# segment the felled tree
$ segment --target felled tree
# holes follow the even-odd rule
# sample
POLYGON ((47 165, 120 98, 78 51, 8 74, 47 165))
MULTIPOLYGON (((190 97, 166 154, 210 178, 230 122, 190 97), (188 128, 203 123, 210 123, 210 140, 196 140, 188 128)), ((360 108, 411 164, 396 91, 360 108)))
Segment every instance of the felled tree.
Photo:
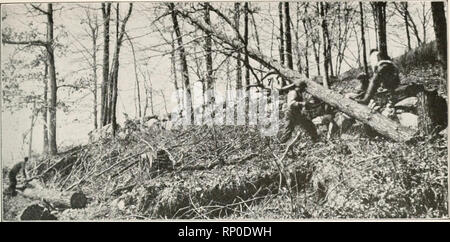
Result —
MULTIPOLYGON (((366 106, 346 98, 342 95, 335 92, 329 89, 326 89, 312 80, 304 77, 297 72, 283 67, 277 62, 269 58, 256 49, 257 48, 248 47, 248 51, 249 57, 262 64, 266 67, 275 71, 291 83, 298 83, 303 82, 307 84, 306 91, 312 95, 352 117, 370 126, 381 134, 396 141, 403 142, 410 140, 415 133, 413 130, 402 126, 386 117, 378 113, 374 113, 366 106)), ((184 12, 175 10, 176 12, 197 27, 207 33, 211 33, 217 40, 237 50, 243 50, 244 44, 240 41, 206 25, 202 20, 193 18, 188 14, 184 12)))

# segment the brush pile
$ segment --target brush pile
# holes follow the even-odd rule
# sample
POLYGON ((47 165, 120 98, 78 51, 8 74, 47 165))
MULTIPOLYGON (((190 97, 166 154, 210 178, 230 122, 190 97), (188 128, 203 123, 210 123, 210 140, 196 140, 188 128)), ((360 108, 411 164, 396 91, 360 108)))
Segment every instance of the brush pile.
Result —
POLYGON ((126 137, 116 138, 107 137, 90 144, 73 148, 56 157, 40 161, 31 172, 31 177, 40 181, 47 187, 64 193, 82 191, 88 198, 89 203, 85 209, 65 209, 52 213, 59 219, 118 219, 197 218, 201 219, 220 218, 379 218, 404 217, 447 217, 447 147, 445 138, 407 144, 393 143, 382 138, 369 139, 355 126, 346 136, 323 143, 313 143, 300 132, 299 141, 291 146, 289 152, 285 145, 279 143, 276 137, 263 137, 255 127, 233 126, 210 127, 197 126, 171 130, 132 131, 126 137))

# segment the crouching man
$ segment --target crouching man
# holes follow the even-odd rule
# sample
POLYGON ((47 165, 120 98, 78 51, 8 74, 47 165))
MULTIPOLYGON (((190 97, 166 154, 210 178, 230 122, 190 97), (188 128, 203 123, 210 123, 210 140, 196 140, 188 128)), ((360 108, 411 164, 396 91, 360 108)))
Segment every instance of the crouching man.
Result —
POLYGON ((370 53, 370 63, 373 71, 373 75, 367 83, 368 78, 364 75, 357 76, 363 84, 362 87, 363 89, 355 100, 359 102, 364 104, 368 104, 370 100, 381 85, 390 92, 390 99, 392 100, 394 95, 395 89, 400 85, 399 71, 396 65, 392 61, 389 57, 383 59, 377 49, 372 49, 370 53))
POLYGON ((319 142, 319 137, 316 128, 312 121, 308 119, 307 115, 304 113, 303 108, 306 104, 303 100, 302 94, 305 90, 306 86, 307 85, 303 82, 295 85, 295 89, 290 90, 287 97, 287 107, 285 119, 285 125, 282 132, 281 142, 285 143, 291 138, 295 128, 298 125, 310 136, 313 142, 319 142))

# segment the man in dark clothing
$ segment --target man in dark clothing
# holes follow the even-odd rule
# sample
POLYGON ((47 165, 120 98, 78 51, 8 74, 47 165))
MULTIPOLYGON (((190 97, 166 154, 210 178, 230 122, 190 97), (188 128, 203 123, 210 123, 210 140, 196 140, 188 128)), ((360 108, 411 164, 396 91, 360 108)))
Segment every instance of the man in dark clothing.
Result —
POLYGON ((9 181, 9 185, 7 189, 6 190, 6 194, 9 195, 13 196, 17 195, 16 189, 17 183, 17 175, 20 173, 21 169, 24 173, 23 174, 25 175, 24 168, 25 170, 25 165, 28 160, 28 157, 25 157, 23 162, 20 162, 14 165, 11 169, 8 174, 9 181))
POLYGON ((307 104, 303 100, 302 94, 306 88, 306 84, 304 82, 300 82, 294 89, 289 91, 287 98, 287 107, 285 121, 285 126, 283 130, 282 134, 281 142, 285 143, 291 138, 295 128, 298 125, 310 136, 313 142, 319 141, 319 136, 317 132, 316 128, 312 121, 308 118, 302 109, 307 104))
POLYGON ((367 89, 363 91, 364 95, 362 97, 355 99, 359 102, 364 104, 368 104, 370 100, 381 85, 389 91, 392 99, 395 89, 399 86, 400 82, 399 73, 397 66, 389 58, 384 60, 380 57, 380 53, 374 48, 371 52, 370 59, 371 65, 373 72, 373 76, 369 81, 367 85, 367 89))

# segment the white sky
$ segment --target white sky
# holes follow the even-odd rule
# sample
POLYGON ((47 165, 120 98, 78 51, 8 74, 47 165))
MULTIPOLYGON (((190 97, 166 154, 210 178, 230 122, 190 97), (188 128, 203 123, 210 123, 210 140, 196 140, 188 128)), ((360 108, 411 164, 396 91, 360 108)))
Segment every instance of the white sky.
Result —
MULTIPOLYGON (((161 52, 169 50, 171 45, 157 45, 164 42, 155 28, 148 26, 163 10, 153 11, 156 6, 161 7, 160 3, 134 3, 133 13, 127 25, 127 32, 133 40, 140 68, 145 72, 147 66, 154 90, 154 99, 155 113, 164 114, 164 103, 161 94, 162 90, 167 101, 167 107, 170 112, 175 106, 175 101, 172 94, 174 89, 171 73, 170 55, 161 56, 161 52)), ((84 36, 83 28, 80 22, 84 15, 78 4, 66 3, 54 5, 54 10, 63 7, 63 11, 57 11, 54 17, 55 24, 64 26, 68 36, 63 42, 69 46, 65 55, 56 57, 56 66, 59 79, 65 79, 68 83, 81 76, 87 76, 90 71, 79 71, 87 67, 80 55, 70 51, 82 50, 81 45, 91 48, 91 41, 84 36)), ((93 127, 92 102, 94 97, 87 91, 73 94, 62 88, 58 93, 59 100, 77 104, 66 114, 58 110, 57 119, 57 141, 60 148, 66 145, 87 142, 87 134, 93 127)), ((27 156, 28 144, 23 142, 22 135, 30 128, 30 109, 24 109, 13 113, 2 109, 2 156, 3 164, 9 165, 27 156)), ((133 58, 129 42, 125 40, 121 51, 119 77, 118 122, 122 123, 124 119, 122 114, 127 113, 130 117, 135 117, 135 76, 133 64, 133 58)), ((273 54, 274 58, 278 58, 278 47, 275 42, 272 51, 270 46, 273 22, 278 25, 278 2, 254 3, 250 5, 261 8, 261 13, 255 16, 263 52, 268 55, 273 54)), ((11 27, 18 32, 28 31, 31 22, 45 33, 45 18, 41 16, 30 16, 26 14, 26 8, 22 5, 9 4, 2 6, 2 17, 7 17, 2 23, 2 28, 11 27)), ((394 26, 402 21, 397 17, 388 18, 388 50, 390 55, 394 57, 404 53, 406 49, 406 34, 403 26, 394 26)), ((40 117, 33 132, 33 151, 42 152, 42 122, 40 117)), ((233 85, 236 76, 234 72, 227 76, 223 67, 221 72, 216 74, 216 90, 223 90, 227 80, 233 85)), ((358 53, 354 38, 349 43, 349 47, 346 53, 348 65, 343 64, 342 72, 357 65, 352 55, 358 53)), ((422 37, 423 30, 418 17, 421 12, 421 2, 410 2, 410 11, 422 37)), ((369 49, 375 47, 374 31, 371 27, 373 22, 371 14, 366 12, 366 21, 370 25, 366 32, 366 37, 369 49)), ((30 91, 42 92, 42 84, 29 80, 22 83, 22 87, 30 91)), ((17 47, 12 45, 3 45, 1 55, 3 65, 17 47)), ((170 40, 171 20, 169 15, 161 20, 164 26, 160 30, 165 33, 165 37, 170 40)), ((199 91, 201 86, 191 68, 190 75, 195 97, 201 97, 199 91)), ((427 28, 427 41, 434 39, 434 32, 432 28, 432 18, 427 28)), ((193 29, 186 23, 179 19, 184 33, 193 29)), ((310 72, 314 75, 316 69, 314 59, 310 56, 310 72)), ((122 3, 120 8, 123 17, 128 8, 128 4, 122 3)), ((292 22, 296 22, 294 2, 291 6, 292 22)), ((224 56, 214 56, 214 66, 221 62, 224 56)), ((100 8, 100 3, 82 4, 91 8, 100 8)), ((100 66, 102 62, 102 51, 97 52, 97 62, 100 66)), ((189 44, 187 48, 188 55, 194 53, 193 45, 189 44)), ((111 55, 113 54, 114 36, 112 32, 111 55)), ((232 3, 218 3, 232 9, 232 3)), ((102 26, 100 32, 98 43, 102 43, 102 26)), ((417 45, 411 30, 413 48, 417 45)), ((30 54, 18 54, 23 58, 30 58, 30 54)), ((98 80, 101 80, 101 66, 98 70, 98 80)), ((199 57, 201 53, 202 47, 196 47, 199 57)), ((112 20, 110 28, 114 32, 115 26, 112 20)), ((186 37, 183 42, 188 43, 192 38, 186 37)), ((55 36, 61 34, 60 30, 55 30, 55 36)), ((142 74, 138 73, 142 88, 142 74)), ((251 39, 249 44, 254 45, 256 40, 251 39)), ((250 26, 251 36, 253 33, 253 26, 250 26)), ((178 70, 177 76, 180 80, 181 74, 178 70)), ((98 17, 101 22, 101 14, 99 10, 98 17)), ((329 26, 332 33, 335 26, 329 26)), ((191 67, 195 67, 194 62, 190 62, 191 67)), ((279 34, 275 26, 274 32, 279 34)), ((112 13, 113 17, 115 13, 114 7, 112 13)), ((205 69, 203 62, 201 68, 205 69)), ((145 96, 142 91, 141 97, 145 96)))

